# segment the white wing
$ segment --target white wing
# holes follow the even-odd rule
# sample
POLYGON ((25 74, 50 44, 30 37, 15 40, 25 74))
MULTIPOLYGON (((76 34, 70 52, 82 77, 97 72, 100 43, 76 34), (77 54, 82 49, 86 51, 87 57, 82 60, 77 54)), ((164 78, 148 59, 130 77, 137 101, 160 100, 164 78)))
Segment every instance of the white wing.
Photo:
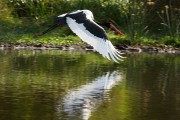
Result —
MULTIPOLYGON (((110 61, 111 59, 115 61, 115 62, 119 62, 117 61, 122 59, 120 58, 124 58, 119 54, 121 54, 120 52, 116 50, 112 44, 108 39, 104 39, 96 36, 89 32, 83 24, 83 22, 81 23, 77 23, 76 20, 73 19, 69 17, 66 17, 66 21, 71 30, 85 42, 91 45, 95 50, 101 54, 103 55, 101 56, 108 58, 110 61)), ((87 20, 91 23, 89 24, 95 24, 97 26, 96 29, 97 30, 101 29, 103 30, 103 34, 105 34, 104 31, 104 29, 98 25, 93 21, 87 20)))

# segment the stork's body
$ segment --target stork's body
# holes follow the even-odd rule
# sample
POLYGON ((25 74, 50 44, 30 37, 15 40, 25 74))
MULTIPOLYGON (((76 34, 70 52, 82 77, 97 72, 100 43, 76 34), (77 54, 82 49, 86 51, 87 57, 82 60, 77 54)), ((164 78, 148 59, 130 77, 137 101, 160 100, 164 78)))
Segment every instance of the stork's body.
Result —
MULTIPOLYGON (((94 18, 92 12, 88 10, 79 10, 63 14, 58 16, 58 18, 54 25, 52 26, 47 30, 39 34, 40 35, 42 35, 53 29, 57 26, 64 24, 67 24, 71 30, 85 42, 89 44, 94 47, 95 50, 101 54, 102 54, 102 56, 107 58, 110 60, 112 59, 113 61, 118 62, 118 60, 121 60, 120 52, 116 50, 110 41, 109 41, 105 31, 102 27, 95 22, 94 23, 94 18)), ((111 28, 117 33, 121 35, 123 34, 115 28, 116 27, 112 28, 112 24, 108 23, 105 23, 104 25, 110 28, 111 28)))

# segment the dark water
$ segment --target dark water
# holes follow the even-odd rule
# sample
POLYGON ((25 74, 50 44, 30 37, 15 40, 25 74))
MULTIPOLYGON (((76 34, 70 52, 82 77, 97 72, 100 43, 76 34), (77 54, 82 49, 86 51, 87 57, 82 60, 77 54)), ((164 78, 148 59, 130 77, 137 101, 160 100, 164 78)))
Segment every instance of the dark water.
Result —
POLYGON ((127 55, 127 59, 119 64, 115 64, 104 59, 99 55, 95 53, 71 51, 48 50, 44 51, 22 51, 0 51, 0 120, 84 120, 147 120, 180 120, 180 56, 172 54, 135 54, 127 55))

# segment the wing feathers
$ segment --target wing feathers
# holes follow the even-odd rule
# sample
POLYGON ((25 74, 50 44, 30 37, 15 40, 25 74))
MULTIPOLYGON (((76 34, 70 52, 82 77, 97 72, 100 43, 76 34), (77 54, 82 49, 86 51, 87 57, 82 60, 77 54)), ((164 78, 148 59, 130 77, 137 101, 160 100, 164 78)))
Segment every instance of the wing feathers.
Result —
MULTIPOLYGON (((103 55, 101 56, 108 58, 110 60, 114 60, 112 61, 119 62, 117 61, 122 59, 120 58, 124 58, 120 55, 121 53, 115 49, 111 42, 107 39, 105 39, 97 37, 88 31, 83 24, 84 23, 80 23, 80 24, 76 22, 77 21, 69 17, 67 17, 66 20, 67 24, 74 33, 78 36, 85 42, 89 44, 94 47, 95 50, 101 54, 103 55)), ((89 24, 94 24, 93 21, 88 21, 92 23, 89 24)), ((104 34, 104 33, 105 32, 101 33, 104 34)), ((101 28, 100 28, 99 29, 103 29, 101 28)), ((99 28, 95 28, 97 29, 99 28)))

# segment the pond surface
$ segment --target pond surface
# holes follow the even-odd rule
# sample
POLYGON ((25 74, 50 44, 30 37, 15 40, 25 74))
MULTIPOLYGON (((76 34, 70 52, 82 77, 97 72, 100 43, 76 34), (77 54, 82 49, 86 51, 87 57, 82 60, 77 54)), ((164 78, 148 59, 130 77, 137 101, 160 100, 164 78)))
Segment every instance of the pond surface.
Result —
POLYGON ((40 50, 21 50, 11 51, 5 50, 0 52, 0 120, 88 120, 86 119, 93 120, 180 120, 180 56, 172 54, 146 54, 148 53, 126 55, 127 57, 124 61, 119 64, 113 63, 103 58, 99 54, 88 52, 49 50, 42 51, 40 50))

